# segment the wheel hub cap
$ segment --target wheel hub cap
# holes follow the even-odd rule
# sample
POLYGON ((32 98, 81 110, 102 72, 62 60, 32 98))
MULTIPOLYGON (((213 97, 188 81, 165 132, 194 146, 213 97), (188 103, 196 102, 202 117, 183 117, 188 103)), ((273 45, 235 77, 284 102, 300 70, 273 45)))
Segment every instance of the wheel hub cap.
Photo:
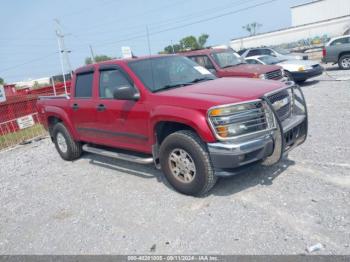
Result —
POLYGON ((350 58, 346 58, 342 60, 342 66, 345 68, 349 68, 350 66, 350 58))
POLYGON ((192 182, 196 174, 196 169, 195 164, 191 156, 185 150, 181 149, 175 149, 170 153, 169 162, 170 170, 176 179, 184 183, 188 183, 192 182))
POLYGON ((60 133, 58 133, 56 137, 58 146, 61 151, 61 152, 66 153, 67 151, 67 145, 65 137, 60 133))

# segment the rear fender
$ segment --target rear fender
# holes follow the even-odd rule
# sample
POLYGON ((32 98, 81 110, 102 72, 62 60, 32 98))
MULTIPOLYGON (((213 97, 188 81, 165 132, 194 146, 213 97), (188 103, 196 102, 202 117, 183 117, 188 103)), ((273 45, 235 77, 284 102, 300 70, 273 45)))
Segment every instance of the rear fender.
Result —
POLYGON ((46 106, 45 108, 47 120, 50 117, 55 117, 61 120, 70 133, 74 139, 75 140, 79 140, 79 138, 78 133, 77 133, 75 128, 66 111, 61 108, 53 106, 46 106))

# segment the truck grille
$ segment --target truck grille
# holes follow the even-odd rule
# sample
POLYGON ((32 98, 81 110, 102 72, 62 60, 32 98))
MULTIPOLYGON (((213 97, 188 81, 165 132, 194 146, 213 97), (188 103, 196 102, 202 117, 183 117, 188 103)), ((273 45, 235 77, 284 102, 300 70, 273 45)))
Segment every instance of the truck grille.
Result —
POLYGON ((279 92, 269 96, 268 98, 275 110, 280 121, 282 121, 288 118, 291 114, 291 98, 288 91, 286 89, 279 92))
POLYGON ((266 78, 269 79, 278 80, 282 78, 283 77, 282 75, 282 71, 280 70, 276 70, 274 71, 273 71, 266 73, 266 78))

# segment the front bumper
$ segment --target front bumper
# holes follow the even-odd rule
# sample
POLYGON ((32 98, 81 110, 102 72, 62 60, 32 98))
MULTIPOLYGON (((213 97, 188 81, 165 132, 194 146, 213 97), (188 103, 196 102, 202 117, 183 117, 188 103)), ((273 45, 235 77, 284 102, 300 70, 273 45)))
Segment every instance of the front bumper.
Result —
MULTIPOLYGON (((305 141, 307 134, 308 121, 305 101, 301 92, 302 98, 297 102, 305 106, 305 114, 293 114, 288 118, 282 121, 278 120, 279 128, 261 135, 245 138, 238 141, 234 141, 232 140, 213 143, 208 143, 207 145, 211 160, 217 176, 229 176, 234 175, 238 172, 256 162, 266 159, 272 155, 276 146, 281 146, 281 155, 276 162, 285 154, 305 141), (282 143, 276 143, 276 132, 280 132, 282 143)), ((276 112, 275 115, 277 117, 276 112)))
POLYGON ((323 74, 324 69, 322 66, 318 66, 318 67, 311 69, 299 72, 291 72, 292 76, 293 76, 293 80, 296 82, 300 81, 304 81, 310 78, 312 78, 323 74))

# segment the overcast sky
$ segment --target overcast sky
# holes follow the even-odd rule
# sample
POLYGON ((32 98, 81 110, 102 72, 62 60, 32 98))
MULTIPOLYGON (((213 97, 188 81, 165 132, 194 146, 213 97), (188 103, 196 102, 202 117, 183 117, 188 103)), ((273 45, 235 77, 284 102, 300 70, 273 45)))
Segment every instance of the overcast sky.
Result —
POLYGON ((149 29, 151 46, 151 52, 156 53, 172 42, 176 43, 183 37, 190 35, 198 36, 202 33, 209 33, 208 45, 227 44, 230 39, 248 35, 241 26, 253 22, 257 22, 263 25, 258 32, 264 32, 291 26, 290 6, 306 2, 308 0, 277 0, 264 4, 267 0, 174 0, 168 1, 162 0, 81 0, 77 1, 35 0, 30 1, 22 0, 1 1, 0 30, 0 77, 4 78, 6 82, 10 82, 44 77, 61 73, 60 67, 54 21, 55 17, 60 20, 65 37, 66 46, 71 52, 69 56, 73 69, 83 64, 86 57, 90 56, 89 43, 93 47, 95 54, 104 54, 116 57, 121 55, 121 46, 130 46, 136 56, 148 54, 148 48, 146 36, 146 25, 149 29))

